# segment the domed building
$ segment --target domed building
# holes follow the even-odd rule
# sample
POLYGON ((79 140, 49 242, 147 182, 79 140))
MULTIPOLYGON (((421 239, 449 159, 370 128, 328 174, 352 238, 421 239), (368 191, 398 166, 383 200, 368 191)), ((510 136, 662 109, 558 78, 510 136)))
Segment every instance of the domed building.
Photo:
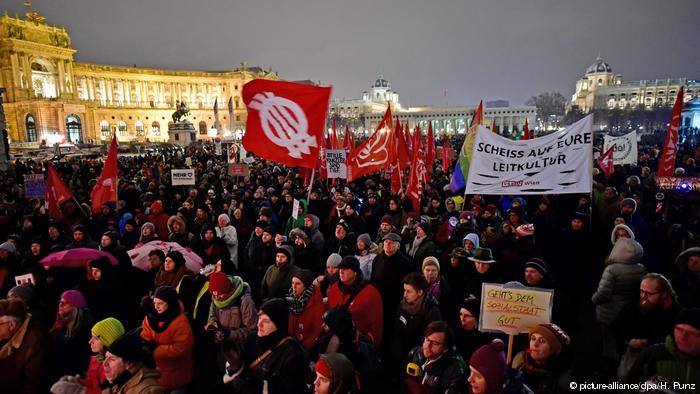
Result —
POLYGON ((684 102, 700 95, 700 82, 685 78, 674 78, 623 82, 622 74, 614 74, 611 65, 598 56, 595 62, 586 68, 585 74, 577 81, 575 93, 573 94, 570 106, 578 106, 585 114, 595 109, 630 109, 642 106, 646 109, 650 109, 657 105, 668 106, 673 105, 677 93, 681 86, 685 87, 684 102))

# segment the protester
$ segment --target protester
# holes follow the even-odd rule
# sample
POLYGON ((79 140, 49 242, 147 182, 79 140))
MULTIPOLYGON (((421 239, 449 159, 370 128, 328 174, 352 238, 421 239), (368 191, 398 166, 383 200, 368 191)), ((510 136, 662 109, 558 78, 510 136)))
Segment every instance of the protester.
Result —
POLYGON ((141 339, 137 334, 131 333, 122 336, 108 347, 103 365, 106 379, 109 383, 102 393, 107 394, 147 393, 158 394, 166 392, 159 383, 160 373, 153 364, 151 355, 148 350, 144 348, 141 339))
POLYGON ((87 370, 90 356, 89 348, 85 345, 90 337, 90 330, 94 323, 92 315, 87 309, 87 303, 82 293, 75 290, 67 290, 61 294, 55 321, 50 331, 53 340, 55 363, 56 361, 53 379, 65 375, 73 375, 81 373, 87 370))
POLYGON ((291 307, 288 330, 289 334, 299 341, 307 352, 314 346, 321 331, 322 317, 325 310, 320 290, 313 284, 313 274, 309 271, 305 270, 301 270, 293 276, 290 289, 286 299, 290 301, 291 307))
POLYGON ((564 331, 555 324, 539 324, 531 329, 529 335, 529 345, 527 349, 516 354, 512 362, 512 367, 522 372, 525 384, 536 393, 560 393, 568 390, 571 379, 567 361, 561 355, 562 351, 570 344, 570 338, 564 331))
POLYGON ((358 392, 354 366, 350 360, 342 354, 336 353, 333 354, 323 355, 316 363, 315 367, 316 377, 314 381, 314 394, 352 394, 358 392))

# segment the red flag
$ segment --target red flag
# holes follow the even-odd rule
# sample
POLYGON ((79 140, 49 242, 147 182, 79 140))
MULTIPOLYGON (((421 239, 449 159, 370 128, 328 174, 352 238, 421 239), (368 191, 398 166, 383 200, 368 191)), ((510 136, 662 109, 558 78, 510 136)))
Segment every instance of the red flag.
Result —
POLYGON ((432 172, 432 168, 435 161, 436 156, 435 147, 435 142, 432 125, 432 121, 429 125, 426 139, 427 145, 426 156, 426 160, 425 164, 429 172, 432 172))
POLYGON ((316 164, 318 153, 322 141, 331 87, 319 87, 287 82, 256 79, 243 85, 242 96, 248 110, 246 130, 242 140, 245 149, 260 157, 290 166, 313 168, 316 164))
POLYGON ((394 130, 395 134, 395 138, 394 141, 396 150, 395 152, 398 156, 399 165, 401 169, 407 168, 411 161, 410 156, 404 135, 401 125, 397 122, 398 127, 394 130))
POLYGON ((353 148, 352 144, 351 146, 350 133, 349 129, 346 125, 345 131, 343 144, 343 148, 348 154, 353 148))
POLYGON ((409 155, 409 157, 412 157, 414 152, 413 147, 413 136, 407 126, 404 130, 403 128, 403 134, 406 144, 409 155))
POLYGON ((422 131, 418 125, 417 124, 414 128, 413 137, 413 154, 416 155, 422 148, 422 131))
POLYGON ((598 163, 606 178, 607 179, 613 174, 614 170, 613 153, 616 145, 614 143, 608 150, 599 157, 598 163))
POLYGON ((443 169, 446 173, 451 164, 451 149, 449 145, 449 140, 447 139, 446 138, 443 144, 442 159, 442 160, 443 169))
POLYGON ((354 149, 355 147, 355 137, 353 133, 351 133, 350 136, 350 146, 351 146, 350 150, 354 149))
POLYGON ((91 205, 93 213, 99 213, 101 205, 112 200, 116 206, 117 199, 117 182, 118 172, 117 149, 117 140, 115 134, 112 139, 107 157, 101 174, 91 193, 91 205))
POLYGON ((341 149, 337 131, 336 126, 335 120, 333 120, 332 125, 332 131, 330 137, 331 142, 330 147, 332 149, 341 149))
POLYGON ((657 172, 657 176, 662 177, 668 177, 672 176, 674 172, 677 153, 677 148, 678 132, 681 120, 681 112, 683 101, 683 87, 681 87, 678 93, 673 107, 671 119, 667 132, 663 149, 659 159, 659 166, 657 172))
POLYGON ((526 118, 523 130, 523 136, 519 139, 522 140, 527 140, 531 139, 530 131, 528 126, 528 122, 527 118, 526 118))
POLYGON ((491 130, 492 132, 497 133, 497 130, 496 119, 494 116, 492 125, 491 130))
POLYGON ((51 163, 48 162, 45 198, 48 208, 49 216, 57 221, 61 216, 60 205, 69 200, 73 199, 72 193, 62 180, 57 172, 51 163))
MULTIPOLYGON (((406 194, 410 201, 415 212, 420 214, 420 200, 424 187, 424 183, 428 181, 428 176, 426 168, 424 155, 420 150, 416 150, 416 154, 414 154, 412 162, 408 185, 407 187, 406 194)), ((419 132, 415 134, 419 134, 419 132)))
POLYGON ((377 128, 372 136, 349 154, 346 161, 347 165, 347 170, 348 182, 370 173, 389 167, 390 161, 391 140, 393 136, 393 127, 390 107, 388 106, 386 112, 377 128))

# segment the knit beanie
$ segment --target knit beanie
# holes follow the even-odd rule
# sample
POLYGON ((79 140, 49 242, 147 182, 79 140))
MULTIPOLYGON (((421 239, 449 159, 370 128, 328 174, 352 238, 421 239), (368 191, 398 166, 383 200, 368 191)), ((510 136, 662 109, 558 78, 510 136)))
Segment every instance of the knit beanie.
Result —
POLYGON ((264 226, 263 232, 267 232, 268 233, 273 237, 276 235, 276 231, 273 227, 268 224, 265 228, 264 226))
POLYGON ((357 273, 361 275, 360 265, 359 261, 355 256, 349 255, 344 257, 343 256, 342 260, 338 266, 339 269, 350 269, 357 273))
POLYGON ((269 223, 263 220, 257 220, 255 224, 255 227, 258 227, 264 230, 265 228, 269 226, 269 223))
POLYGON ((125 330, 121 322, 113 317, 110 317, 100 321, 93 326, 91 330, 93 335, 99 339, 104 346, 108 347, 117 339, 124 334, 125 330))
POLYGON ((369 247, 371 244, 371 238, 369 234, 367 233, 362 233, 364 234, 360 234, 357 238, 357 241, 361 241, 366 245, 364 246, 369 247))
POLYGON ((307 289, 312 285, 314 280, 314 276, 312 272, 308 270, 302 269, 293 275, 293 277, 295 277, 301 281, 307 289))
POLYGON ((570 343, 570 338, 557 324, 548 323, 546 324, 540 324, 534 327, 530 330, 530 334, 536 333, 542 335, 546 340, 552 350, 553 354, 556 355, 560 354, 561 350, 570 343))
POLYGON ((281 253, 287 256, 288 260, 288 263, 292 264, 294 255, 292 246, 287 245, 283 245, 278 248, 277 247, 276 253, 281 253))
POLYGON ((77 308, 82 309, 86 308, 86 301, 83 295, 79 291, 75 290, 68 290, 61 294, 60 299, 68 303, 77 308))
POLYGON ((260 308, 261 312, 265 314, 270 318, 277 328, 277 330, 283 333, 287 333, 290 309, 287 301, 277 298, 272 298, 263 303, 260 308))
POLYGON ((392 218, 388 215, 386 215, 382 217, 380 224, 386 223, 392 225, 393 225, 392 218))
POLYGON ((472 316, 473 316, 478 320, 480 316, 480 300, 470 293, 466 298, 463 299, 459 306, 461 310, 463 308, 470 312, 472 316))
POLYGON ((525 264, 525 268, 533 268, 539 272, 542 276, 547 276, 549 270, 548 266, 544 260, 537 258, 531 258, 527 259, 525 264))
POLYGON ((218 294, 227 294, 233 290, 233 285, 231 281, 227 275, 223 272, 213 272, 209 277, 209 291, 213 293, 215 292, 218 294))
POLYGON ((338 266, 341 262, 342 260, 342 256, 341 256, 337 253, 333 253, 328 256, 326 263, 326 267, 331 267, 338 268, 338 266))
POLYGON ((166 258, 171 258, 175 264, 177 269, 185 264, 185 259, 181 252, 173 250, 167 253, 166 258))
POLYGON ((156 231, 155 225, 153 223, 149 222, 144 222, 141 228, 142 229, 147 227, 151 229, 152 233, 155 233, 156 231))
POLYGON ((437 258, 433 256, 427 256, 423 261, 421 270, 424 270, 426 266, 431 265, 436 267, 438 271, 438 275, 440 272, 440 266, 439 262, 437 258))
POLYGON ((353 364, 346 356, 341 353, 332 353, 330 354, 322 354, 316 364, 316 372, 330 380, 329 393, 347 393, 352 392, 355 385, 355 369, 353 364))
POLYGON ((6 250, 8 252, 12 254, 16 254, 17 251, 14 242, 9 241, 3 242, 5 243, 0 244, 0 249, 6 250))
POLYGON ((157 298, 167 303, 169 308, 175 308, 179 306, 178 304, 179 300, 177 292, 175 288, 170 286, 159 286, 155 291, 153 298, 157 298))
POLYGON ((681 310, 676 319, 675 324, 687 324, 699 330, 700 330, 700 308, 694 307, 696 308, 685 308, 681 310))
POLYGON ((486 384, 486 394, 500 393, 505 380, 507 367, 504 349, 504 344, 500 339, 495 339, 490 343, 482 346, 473 353, 469 363, 469 365, 478 371, 485 378, 486 384))
POLYGON ((26 283, 21 285, 16 286, 9 290, 7 297, 10 298, 16 298, 20 299, 26 303, 24 304, 29 304, 33 300, 34 296, 34 285, 30 283, 26 283))
POLYGON ((132 331, 119 337, 108 347, 107 351, 113 355, 122 359, 126 362, 143 362, 146 357, 146 352, 143 346, 143 341, 138 333, 132 331))
POLYGON ((423 230, 426 234, 426 235, 430 234, 431 228, 430 223, 426 221, 422 221, 417 224, 417 227, 423 229, 423 230))

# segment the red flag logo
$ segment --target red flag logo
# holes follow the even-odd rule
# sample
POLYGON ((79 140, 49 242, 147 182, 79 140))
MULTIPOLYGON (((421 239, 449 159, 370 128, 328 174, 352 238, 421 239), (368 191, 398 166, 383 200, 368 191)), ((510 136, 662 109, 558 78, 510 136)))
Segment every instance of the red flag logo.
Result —
POLYGON ((64 183, 51 163, 49 163, 47 169, 46 191, 46 195, 45 199, 48 207, 49 216, 56 220, 60 219, 61 214, 60 205, 66 201, 73 199, 73 196, 69 188, 64 183))
POLYGON ((242 140, 244 148, 260 157, 290 166, 313 168, 316 164, 323 138, 323 132, 331 89, 330 87, 318 87, 295 83, 257 79, 244 85, 242 96, 248 110, 246 130, 242 140))
POLYGON ((605 153, 601 155, 598 161, 600 167, 604 174, 606 178, 610 177, 614 171, 613 153, 616 146, 614 143, 605 153))
POLYGON ((671 120, 667 132, 663 150, 659 159, 659 166, 657 172, 657 176, 662 177, 668 177, 672 176, 674 172, 677 153, 677 147, 678 133, 681 121, 681 112, 683 101, 683 87, 681 87, 678 93, 673 107, 671 120))
POLYGON ((372 136, 348 155, 347 160, 348 182, 367 174, 386 168, 390 165, 391 153, 391 140, 393 136, 393 128, 391 116, 391 110, 389 106, 386 112, 380 123, 372 136))
POLYGON ((117 181, 118 173, 117 150, 117 143, 116 136, 114 136, 111 142, 107 158, 105 161, 101 175, 94 187, 91 193, 91 206, 93 213, 99 213, 100 210, 100 206, 109 201, 117 202, 117 181))

